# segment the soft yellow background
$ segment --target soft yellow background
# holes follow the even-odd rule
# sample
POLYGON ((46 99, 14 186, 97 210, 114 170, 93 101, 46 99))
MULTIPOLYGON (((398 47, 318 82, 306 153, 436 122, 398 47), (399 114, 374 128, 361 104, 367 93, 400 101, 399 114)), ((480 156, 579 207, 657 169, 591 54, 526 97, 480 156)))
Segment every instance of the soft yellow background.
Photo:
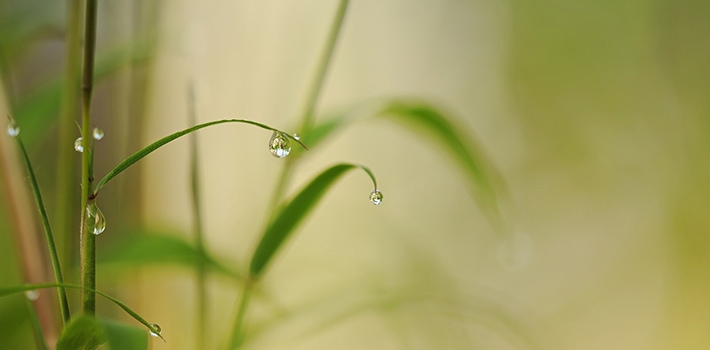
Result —
MULTIPOLYGON (((319 107, 319 117, 373 97, 417 96, 440 104, 466 133, 477 139, 507 182, 512 201, 504 208, 516 232, 514 255, 509 256, 466 190, 465 178, 447 156, 420 136, 383 121, 361 121, 313 151, 297 170, 290 194, 327 165, 343 161, 367 164, 376 172, 386 199, 378 208, 366 202, 370 187, 363 174, 349 174, 333 189, 279 254, 263 284, 282 309, 306 310, 249 343, 249 349, 609 349, 702 349, 710 347, 708 211, 708 61, 710 57, 708 5, 700 1, 371 1, 352 1, 319 107), (319 329, 320 323, 359 301, 410 294, 428 296, 421 302, 375 306, 319 329)), ((332 0, 270 1, 166 1, 160 24, 161 40, 152 75, 144 143, 187 125, 187 83, 195 81, 198 121, 247 117, 293 132, 311 76, 337 2, 332 0)), ((266 146, 270 133, 245 126, 229 125, 199 132, 208 247, 243 268, 270 207, 266 207, 282 161, 269 156, 266 146)), ((187 188, 187 142, 170 145, 145 162, 144 218, 150 225, 191 229, 189 200, 187 188)), ((148 270, 140 278, 141 313, 162 325, 168 344, 154 343, 153 349, 193 349, 192 277, 172 270, 148 270)), ((217 279, 211 293, 211 347, 221 344, 232 320, 236 289, 217 279)), ((254 301, 251 326, 270 312, 269 305, 254 301)))

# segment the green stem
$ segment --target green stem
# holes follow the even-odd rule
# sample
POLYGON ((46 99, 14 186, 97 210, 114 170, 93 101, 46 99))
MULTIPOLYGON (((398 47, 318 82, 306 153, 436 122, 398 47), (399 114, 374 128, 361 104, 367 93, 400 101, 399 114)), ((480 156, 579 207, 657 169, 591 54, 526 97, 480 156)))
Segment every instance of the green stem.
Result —
POLYGON ((244 340, 243 328, 245 316, 252 292, 255 281, 248 277, 245 281, 238 306, 237 313, 234 323, 230 341, 228 349, 231 350, 240 348, 244 340))
MULTIPOLYGON (((194 226, 196 248, 201 256, 206 256, 206 249, 204 243, 200 196, 201 191, 200 182, 198 156, 197 134, 191 136, 191 192, 194 226)), ((197 340, 199 345, 205 346, 206 336, 206 325, 208 305, 207 306, 206 285, 206 265, 204 259, 200 259, 196 274, 197 284, 197 313, 198 335, 197 340)), ((194 90, 194 84, 191 82, 189 86, 188 97, 190 125, 196 125, 197 123, 194 90)))
POLYGON ((90 123, 91 100, 93 89, 93 74, 96 34, 97 0, 86 0, 85 15, 82 90, 83 95, 82 112, 82 146, 84 150, 82 154, 81 193, 81 282, 83 287, 82 294, 82 311, 86 314, 95 315, 95 298, 96 276, 95 235, 86 231, 86 214, 91 188, 92 179, 90 178, 92 161, 90 123))
MULTIPOLYGON (((49 251, 52 266, 55 277, 55 281, 59 284, 64 283, 64 280, 54 238, 45 207, 36 178, 27 153, 21 138, 17 135, 16 139, 24 160, 28 173, 34 197, 42 222, 49 251)), ((64 288, 58 288, 58 294, 61 314, 63 323, 66 324, 70 318, 70 311, 66 292, 64 288)))
POLYGON ((73 243, 74 241, 72 211, 76 202, 74 196, 75 185, 73 159, 75 152, 71 146, 75 137, 75 111, 79 88, 80 51, 81 19, 82 8, 80 0, 69 0, 67 10, 67 34, 66 43, 64 88, 62 89, 61 114, 59 121, 59 130, 57 154, 56 204, 54 210, 55 215, 54 222, 55 232, 58 238, 63 257, 62 262, 63 266, 72 266, 75 252, 73 243))
POLYGON ((24 298, 25 300, 26 307, 30 320, 35 337, 35 341, 38 349, 44 350, 48 350, 48 348, 37 314, 32 305, 32 302, 26 298, 24 298))
MULTIPOLYGON (((335 47, 340 34, 347 10, 349 2, 349 0, 341 0, 337 9, 335 17, 330 28, 326 42, 317 65, 315 74, 312 81, 305 100, 304 108, 301 114, 299 132, 305 135, 312 127, 315 120, 315 110, 317 103, 322 91, 323 84, 332 60, 335 47)), ((291 174, 297 157, 287 159, 281 172, 270 202, 270 207, 276 206, 283 196, 289 183, 291 174)))

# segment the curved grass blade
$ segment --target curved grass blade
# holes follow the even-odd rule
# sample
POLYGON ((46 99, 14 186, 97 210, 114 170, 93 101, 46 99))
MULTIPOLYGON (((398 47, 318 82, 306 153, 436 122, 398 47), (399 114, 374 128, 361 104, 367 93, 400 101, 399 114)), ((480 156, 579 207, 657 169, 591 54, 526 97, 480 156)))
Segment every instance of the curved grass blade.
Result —
POLYGON ((103 186, 132 165, 157 149, 174 140, 203 128, 214 125, 226 123, 241 123, 250 124, 267 130, 276 131, 282 133, 296 142, 306 149, 308 149, 301 141, 297 140, 289 134, 264 124, 250 120, 238 119, 226 119, 203 123, 169 135, 158 140, 138 151, 119 164, 98 182, 94 190, 93 197, 95 197, 103 186))
POLYGON ((105 265, 127 268, 133 266, 139 265, 143 266, 148 265, 177 264, 196 269, 202 265, 214 271, 237 280, 242 279, 238 273, 228 268, 207 253, 202 251, 176 236, 161 234, 153 234, 145 232, 122 235, 111 243, 112 249, 99 257, 98 263, 105 265))
POLYGON ((143 325, 149 330, 165 341, 159 330, 152 324, 147 321, 141 316, 119 300, 104 293, 93 289, 88 289, 78 285, 62 283, 63 284, 53 283, 45 283, 43 284, 30 284, 0 288, 0 297, 21 293, 32 290, 50 288, 62 288, 84 290, 97 294, 107 299, 115 304, 126 312, 130 316, 143 325))
POLYGON ((501 189, 496 186, 497 177, 490 163, 485 157, 484 153, 471 137, 460 132, 460 128, 456 126, 440 111, 430 105, 417 101, 406 101, 402 100, 389 102, 382 110, 378 117, 391 120, 414 131, 418 131, 427 135, 453 156, 456 163, 464 169, 471 183, 471 189, 474 197, 491 222, 497 230, 502 229, 502 217, 498 207, 498 198, 501 194, 501 189))
POLYGON ((295 197, 283 207, 279 213, 271 222, 264 233, 255 251, 250 264, 250 276, 257 279, 262 273, 264 269, 272 259, 274 255, 291 233, 313 208, 327 191, 343 174, 352 169, 359 168, 365 171, 371 179, 376 190, 377 188, 377 182, 372 172, 367 168, 363 166, 351 164, 338 164, 324 171, 314 179, 295 197))
POLYGON ((56 350, 94 350, 98 348, 107 341, 107 335, 105 330, 98 320, 93 317, 85 315, 76 316, 64 329, 56 345, 56 350))
MULTIPOLYGON (((58 254, 49 220, 36 177, 28 155, 20 136, 15 137, 18 145, 28 173, 32 190, 40 217, 41 217, 55 279, 56 283, 60 284, 64 283, 64 280, 61 268, 58 254)), ((70 310, 67 296, 64 288, 58 288, 58 295, 62 320, 64 324, 70 320, 70 310)))

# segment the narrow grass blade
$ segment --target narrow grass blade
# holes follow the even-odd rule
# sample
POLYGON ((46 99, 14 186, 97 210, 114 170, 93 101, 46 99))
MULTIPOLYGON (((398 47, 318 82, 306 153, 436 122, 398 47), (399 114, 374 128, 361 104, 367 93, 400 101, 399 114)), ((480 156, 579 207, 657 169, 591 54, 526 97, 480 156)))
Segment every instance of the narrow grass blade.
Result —
POLYGON ((111 242, 112 249, 98 258, 98 264, 119 268, 129 268, 137 266, 176 264, 195 269, 202 265, 214 271, 238 280, 242 279, 240 275, 225 266, 207 253, 200 250, 187 242, 175 236, 164 234, 157 234, 149 232, 142 232, 119 235, 120 237, 111 242))
MULTIPOLYGON (((64 281, 56 246, 49 220, 36 177, 28 155, 21 138, 17 135, 16 139, 23 159, 26 166, 29 177, 32 190, 40 217, 41 217, 52 266, 56 283, 60 284, 64 283, 64 281)), ((64 288, 58 288, 58 294, 61 314, 63 323, 68 322, 70 317, 70 310, 67 296, 64 288)))
POLYGON ((257 247, 251 260, 250 269, 250 276, 257 279, 262 273, 264 269, 284 242, 298 225, 308 214, 315 206, 330 187, 344 174, 351 169, 360 168, 366 172, 373 182, 373 184, 377 189, 377 184, 373 174, 368 168, 359 165, 349 164, 338 164, 324 171, 308 184, 303 190, 284 206, 271 222, 264 233, 257 247))
POLYGON ((107 336, 105 330, 98 320, 91 316, 81 315, 73 319, 64 329, 57 343, 56 350, 95 350, 107 341, 107 336))
POLYGON ((219 124, 228 123, 239 123, 250 124, 267 130, 276 131, 282 133, 299 144, 306 149, 308 148, 300 141, 295 139, 289 134, 264 124, 250 120, 238 119, 226 119, 203 123, 169 135, 160 139, 138 151, 132 155, 128 157, 107 174, 104 178, 99 181, 95 187, 93 197, 95 197, 103 186, 119 174, 127 169, 132 165, 154 151, 172 141, 176 139, 206 127, 219 124))
POLYGON ((497 229, 501 229, 502 218, 498 208, 498 198, 501 194, 500 188, 496 184, 493 168, 485 156, 483 151, 474 141, 472 137, 461 132, 461 128, 457 127, 444 113, 430 105, 419 101, 402 101, 389 102, 382 110, 378 117, 393 121, 400 125, 427 136, 432 142, 436 143, 453 156, 455 162, 462 167, 469 179, 472 192, 479 205, 497 229))
MULTIPOLYGON (((77 285, 62 283, 64 284, 52 283, 45 283, 43 284, 29 284, 17 286, 13 286, 0 288, 0 297, 21 293, 32 290, 50 288, 62 288, 83 290, 87 290, 87 288, 77 285)), ((120 301, 102 292, 96 290, 88 289, 89 292, 92 292, 105 298, 112 302, 122 309, 130 316, 143 325, 150 331, 154 333, 163 340, 165 340, 160 334, 160 330, 153 324, 150 323, 137 313, 120 301)))

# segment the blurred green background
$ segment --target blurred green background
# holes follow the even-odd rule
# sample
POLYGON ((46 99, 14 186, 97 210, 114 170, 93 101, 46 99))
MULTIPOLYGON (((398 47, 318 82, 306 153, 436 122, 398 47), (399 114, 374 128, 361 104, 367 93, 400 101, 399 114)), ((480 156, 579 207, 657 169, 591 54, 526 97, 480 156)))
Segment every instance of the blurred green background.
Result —
MULTIPOLYGON (((249 321, 250 349, 702 349, 710 347, 710 218, 707 201, 710 196, 710 66, 710 1, 561 1, 557 0, 352 1, 317 111, 319 121, 371 99, 407 96, 434 102, 483 149, 505 183, 509 197, 501 207, 514 233, 507 238, 497 234, 468 192, 465 176, 447 155, 421 135, 380 120, 362 119, 313 150, 295 171, 291 194, 329 164, 344 161, 365 164, 375 171, 386 200, 376 208, 368 203, 369 184, 360 176, 347 176, 332 190, 286 246, 263 281, 264 299, 255 302, 249 321)), ((197 120, 247 117, 293 133, 337 0, 276 1, 99 1, 98 70, 93 122, 107 133, 96 146, 96 172, 102 175, 125 157, 155 139, 188 126, 188 86, 194 84, 197 120)), ((57 116, 65 46, 66 4, 42 0, 18 1, 0 1, 0 70, 3 80, 2 110, 18 120, 50 209, 66 203, 56 203, 57 116)), ((234 268, 243 270, 268 213, 270 196, 282 163, 267 154, 268 131, 228 125, 198 132, 207 247, 234 268)), ((185 139, 158 151, 103 191, 99 203, 109 223, 99 239, 98 255, 109 254, 125 234, 133 230, 165 232, 191 240, 188 143, 185 139)), ((195 349, 194 273, 178 266, 99 266, 98 285, 161 326, 168 343, 152 341, 152 349, 195 349)), ((7 138, 2 138, 2 180, 0 212, 0 286, 23 283, 16 240, 16 218, 36 216, 33 208, 16 197, 28 196, 24 172, 7 138)), ((231 324, 238 284, 215 275, 210 280, 210 334, 203 348, 218 348, 231 324)), ((0 348, 27 349, 33 344, 22 297, 0 299, 0 348)), ((99 304, 99 314, 122 318, 111 304, 99 304)), ((76 270, 75 258, 66 260, 76 270)))

